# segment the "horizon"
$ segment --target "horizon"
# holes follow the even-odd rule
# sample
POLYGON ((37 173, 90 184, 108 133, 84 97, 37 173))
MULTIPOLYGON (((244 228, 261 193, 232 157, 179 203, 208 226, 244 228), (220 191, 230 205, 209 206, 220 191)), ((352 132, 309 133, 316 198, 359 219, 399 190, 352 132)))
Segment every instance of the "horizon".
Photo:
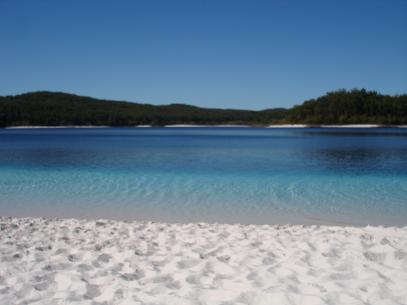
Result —
MULTIPOLYGON (((291 106, 283 107, 285 106, 276 106, 272 108, 253 109, 243 108, 233 108, 215 107, 211 107, 201 106, 189 103, 176 103, 178 102, 163 104, 146 103, 137 101, 125 100, 111 99, 100 97, 96 97, 88 95, 83 95, 71 92, 63 91, 59 91, 37 90, 28 92, 24 92, 11 95, 4 95, 0 94, 0 97, 16 96, 28 94, 42 93, 61 94, 74 95, 74 96, 90 98, 98 100, 104 100, 110 102, 120 102, 138 104, 150 105, 157 106, 161 106, 182 105, 196 107, 204 109, 216 109, 231 110, 254 111, 261 111, 268 110, 283 109, 288 110, 296 106, 300 106, 305 102, 310 100, 315 99, 328 94, 344 90, 348 92, 355 90, 364 90, 367 92, 374 92, 380 95, 388 95, 380 92, 374 90, 370 90, 365 88, 356 88, 348 89, 341 88, 337 89, 328 91, 321 95, 313 97, 307 100, 300 101, 297 103, 295 103, 291 106)), ((389 95, 390 96, 398 96, 407 95, 407 93, 400 93, 402 94, 389 95)))
POLYGON ((311 3, 274 1, 238 2, 169 2, 124 1, 119 4, 98 1, 59 3, 47 2, 36 3, 11 1, 0 3, 0 38, 7 42, 0 51, 0 64, 2 71, 0 78, 0 91, 6 95, 15 95, 39 90, 65 92, 102 99, 128 101, 155 105, 186 104, 204 108, 212 108, 257 110, 275 108, 288 108, 336 89, 366 88, 388 95, 407 93, 407 57, 407 1, 395 1, 387 3, 376 1, 329 3, 321 1, 311 3))

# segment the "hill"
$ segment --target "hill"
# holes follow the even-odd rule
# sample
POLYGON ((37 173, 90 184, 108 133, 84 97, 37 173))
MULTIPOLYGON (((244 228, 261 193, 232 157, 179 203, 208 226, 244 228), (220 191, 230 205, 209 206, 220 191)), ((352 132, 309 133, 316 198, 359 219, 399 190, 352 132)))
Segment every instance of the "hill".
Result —
POLYGON ((302 104, 289 109, 280 108, 257 111, 229 109, 209 109, 183 104, 155 105, 98 99, 59 92, 51 92, 43 91, 11 96, 0 96, 0 127, 19 126, 24 125, 39 126, 84 125, 131 126, 148 124, 159 126, 173 124, 201 124, 210 125, 233 124, 260 125, 281 124, 307 124, 311 125, 330 124, 369 124, 392 125, 407 125, 407 95, 399 95, 395 96, 383 95, 373 91, 359 90, 355 89, 350 91, 340 90, 328 93, 318 98, 306 101, 302 104))
POLYGON ((356 90, 349 91, 341 90, 330 92, 319 98, 306 101, 301 105, 293 107, 287 112, 286 121, 292 123, 317 125, 320 124, 368 124, 391 125, 403 125, 407 124, 407 95, 390 96, 380 94, 374 91, 356 90))
POLYGON ((175 104, 159 106, 118 101, 104 100, 64 93, 43 91, 12 96, 0 97, 0 127, 21 125, 44 126, 71 125, 87 125, 130 126, 148 124, 155 125, 180 124, 240 124, 263 125, 281 119, 285 116, 286 110, 282 108, 257 111, 226 109, 208 109, 182 104, 175 104))

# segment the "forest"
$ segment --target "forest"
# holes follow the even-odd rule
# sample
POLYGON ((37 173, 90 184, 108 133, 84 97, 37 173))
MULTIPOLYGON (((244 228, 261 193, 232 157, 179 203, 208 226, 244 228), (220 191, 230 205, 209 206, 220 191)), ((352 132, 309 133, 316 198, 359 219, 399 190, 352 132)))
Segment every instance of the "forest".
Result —
POLYGON ((407 94, 394 96, 380 94, 374 91, 367 91, 364 89, 359 90, 355 89, 350 91, 342 90, 327 93, 327 94, 316 99, 312 99, 290 109, 286 114, 286 121, 292 123, 297 123, 314 125, 323 124, 368 124, 391 125, 407 125, 407 94))
POLYGON ((183 104, 157 105, 99 99, 60 92, 54 92, 40 91, 11 96, 0 96, 0 127, 25 126, 79 126, 83 125, 106 126, 126 126, 147 125, 160 126, 172 124, 202 124, 207 125, 240 124, 256 126, 262 126, 276 124, 306 124, 310 125, 331 124, 354 124, 407 125, 407 95, 383 95, 376 92, 363 89, 333 91, 315 99, 308 100, 289 109, 281 108, 268 109, 256 111, 252 110, 224 109, 204 108, 183 104))

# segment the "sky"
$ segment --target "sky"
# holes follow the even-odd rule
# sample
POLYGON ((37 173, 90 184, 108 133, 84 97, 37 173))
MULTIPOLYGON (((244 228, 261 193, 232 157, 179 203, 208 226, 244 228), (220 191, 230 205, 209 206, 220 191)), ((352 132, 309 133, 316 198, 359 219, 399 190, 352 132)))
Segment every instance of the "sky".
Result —
POLYGON ((53 0, 47 1, 0 0, 0 95, 11 95, 38 90, 61 91, 102 98, 157 104, 184 103, 207 107, 257 109, 288 107, 337 89, 365 88, 387 94, 407 94, 407 0, 384 0, 264 1, 193 1, 154 1, 53 0))

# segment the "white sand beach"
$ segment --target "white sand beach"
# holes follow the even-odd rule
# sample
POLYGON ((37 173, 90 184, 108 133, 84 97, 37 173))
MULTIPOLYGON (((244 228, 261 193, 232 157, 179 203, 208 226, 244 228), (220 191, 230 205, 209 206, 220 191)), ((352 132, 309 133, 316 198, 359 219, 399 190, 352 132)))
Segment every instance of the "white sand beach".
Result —
POLYGON ((163 127, 178 128, 194 128, 192 127, 201 128, 209 128, 213 127, 220 128, 234 128, 232 127, 239 128, 248 128, 252 126, 247 125, 231 124, 213 125, 208 125, 190 124, 173 124, 171 125, 166 125, 163 127))
POLYGON ((346 124, 342 125, 322 125, 319 127, 326 128, 376 128, 383 127, 382 125, 374 124, 346 124))
POLYGON ((266 127, 268 128, 306 128, 310 126, 303 124, 281 124, 279 125, 270 125, 266 127))
MULTIPOLYGON (((317 125, 297 124, 284 124, 280 125, 270 125, 266 127, 269 128, 377 128, 384 127, 384 126, 376 124, 355 124, 335 125, 317 125)), ((395 126, 398 127, 403 127, 401 126, 395 126)))
POLYGON ((192 128, 194 127, 199 128, 204 127, 208 127, 208 125, 203 125, 187 124, 173 124, 169 125, 165 125, 164 127, 175 128, 192 128))
POLYGON ((176 224, 98 220, 26 218, 4 218, 0 219, 0 304, 54 305, 59 304, 122 304, 252 304, 313 304, 381 304, 386 305, 407 304, 407 228, 315 226, 272 226, 208 224, 204 223, 176 224))

